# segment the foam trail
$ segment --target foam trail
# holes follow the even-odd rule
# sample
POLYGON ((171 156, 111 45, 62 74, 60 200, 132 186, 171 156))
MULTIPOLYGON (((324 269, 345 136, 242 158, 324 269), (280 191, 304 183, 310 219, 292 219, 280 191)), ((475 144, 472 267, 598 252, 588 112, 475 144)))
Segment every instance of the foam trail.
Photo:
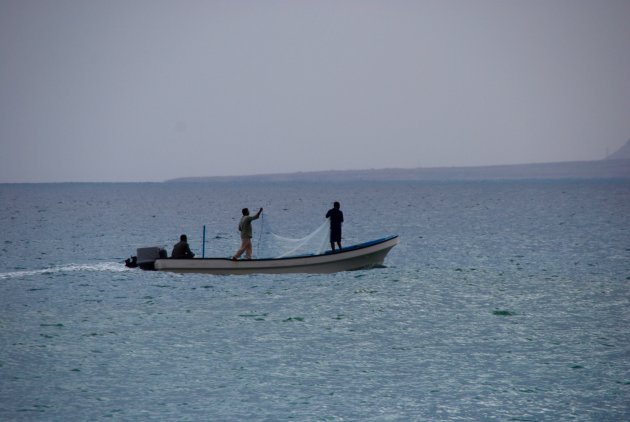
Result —
POLYGON ((10 272, 0 273, 0 280, 5 279, 18 278, 41 275, 74 272, 80 272, 84 271, 89 272, 122 272, 130 270, 121 263, 115 262, 103 262, 105 263, 91 264, 71 264, 36 270, 23 270, 10 272))

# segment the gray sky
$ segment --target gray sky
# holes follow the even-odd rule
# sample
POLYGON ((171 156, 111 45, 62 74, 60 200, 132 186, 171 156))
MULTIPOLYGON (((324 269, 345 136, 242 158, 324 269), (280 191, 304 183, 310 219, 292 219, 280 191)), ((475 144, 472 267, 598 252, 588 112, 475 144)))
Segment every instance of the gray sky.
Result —
POLYGON ((582 0, 318 1, 0 0, 0 182, 111 181, 158 181, 181 176, 211 176, 323 170, 504 164, 600 159, 630 139, 630 1, 582 0))

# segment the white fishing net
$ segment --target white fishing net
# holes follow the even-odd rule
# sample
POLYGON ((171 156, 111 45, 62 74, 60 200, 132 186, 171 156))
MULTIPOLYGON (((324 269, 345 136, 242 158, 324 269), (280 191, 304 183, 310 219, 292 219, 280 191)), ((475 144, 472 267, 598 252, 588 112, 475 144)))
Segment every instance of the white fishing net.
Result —
POLYGON ((254 251, 257 258, 281 258, 291 256, 302 255, 321 254, 325 252, 329 241, 329 222, 327 219, 317 228, 312 232, 304 237, 300 238, 291 238, 278 235, 274 229, 274 218, 264 214, 260 217, 260 227, 256 229, 259 233, 255 238, 254 251))

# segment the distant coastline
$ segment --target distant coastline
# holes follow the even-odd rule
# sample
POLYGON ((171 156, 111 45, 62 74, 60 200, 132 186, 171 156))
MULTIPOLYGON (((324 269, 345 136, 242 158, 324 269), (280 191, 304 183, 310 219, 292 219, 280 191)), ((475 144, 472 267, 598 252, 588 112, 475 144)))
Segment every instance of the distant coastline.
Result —
POLYGON ((570 179, 630 179, 630 158, 603 160, 526 164, 482 166, 470 167, 394 168, 355 170, 339 170, 233 176, 185 177, 166 180, 167 183, 245 182, 287 182, 292 181, 315 182, 374 181, 462 181, 485 180, 570 179))

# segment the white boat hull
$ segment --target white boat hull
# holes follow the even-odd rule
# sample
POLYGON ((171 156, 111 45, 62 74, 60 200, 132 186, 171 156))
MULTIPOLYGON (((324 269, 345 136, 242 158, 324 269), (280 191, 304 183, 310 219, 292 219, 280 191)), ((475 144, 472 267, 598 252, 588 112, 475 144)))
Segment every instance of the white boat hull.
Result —
POLYGON ((183 273, 202 273, 224 275, 237 275, 257 273, 279 274, 286 273, 330 273, 382 266, 387 253, 400 241, 397 235, 391 237, 346 248, 339 252, 322 254, 271 259, 233 260, 227 258, 157 259, 154 265, 156 270, 183 273))

